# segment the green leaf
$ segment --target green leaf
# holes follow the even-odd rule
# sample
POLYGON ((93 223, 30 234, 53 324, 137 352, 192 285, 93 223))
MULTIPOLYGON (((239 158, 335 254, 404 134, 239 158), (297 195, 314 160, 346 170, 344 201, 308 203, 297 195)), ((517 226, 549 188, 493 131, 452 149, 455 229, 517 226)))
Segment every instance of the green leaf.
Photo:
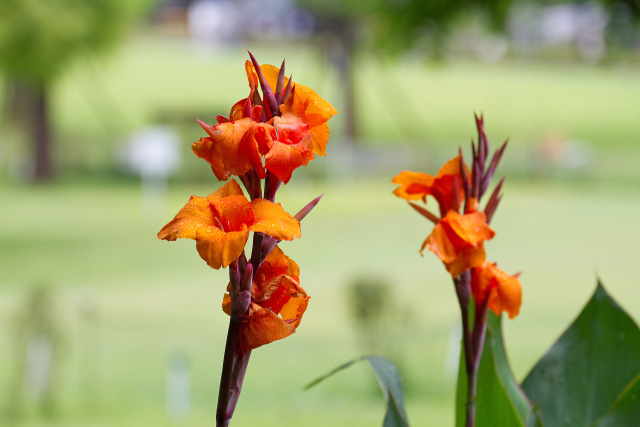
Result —
MULTIPOLYGON (((532 409, 526 396, 515 381, 507 360, 503 342, 501 327, 501 318, 489 312, 487 330, 483 352, 478 371, 476 407, 476 427, 491 427, 495 426, 508 427, 538 427, 543 425, 532 409)), ((458 379, 456 414, 456 427, 465 427, 465 407, 467 388, 467 376, 464 367, 464 356, 462 353, 458 379)))
MULTIPOLYGON (((578 317, 537 364, 525 379, 522 387, 533 403, 539 405, 543 421, 547 427, 575 427, 588 426, 607 413, 622 391, 640 372, 640 329, 624 311, 607 293, 600 282, 592 297, 578 317)), ((625 397, 627 403, 632 397, 625 397)), ((623 426, 631 424, 617 424, 623 426)))
POLYGON ((359 361, 367 360, 375 374, 379 385, 381 389, 387 405, 387 409, 383 423, 383 427, 409 427, 404 407, 404 401, 401 378, 394 364, 385 358, 377 356, 365 356, 350 361, 338 367, 308 384, 303 388, 306 390, 359 361))
POLYGON ((640 419, 640 373, 621 393, 605 416, 591 426, 593 427, 616 427, 637 425, 640 419))
POLYGON ((385 416, 383 425, 384 427, 409 426, 404 408, 404 402, 401 378, 394 364, 385 358, 377 356, 367 356, 366 358, 374 372, 387 403, 387 411, 385 416))

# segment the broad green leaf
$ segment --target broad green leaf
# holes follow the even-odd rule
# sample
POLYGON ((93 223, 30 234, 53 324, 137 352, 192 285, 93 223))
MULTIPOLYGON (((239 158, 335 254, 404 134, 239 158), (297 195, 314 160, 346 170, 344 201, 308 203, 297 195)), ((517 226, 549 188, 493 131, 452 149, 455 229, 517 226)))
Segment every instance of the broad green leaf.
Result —
POLYGON ((522 387, 533 403, 539 405, 543 421, 547 427, 575 427, 588 426, 607 413, 621 392, 640 372, 640 329, 624 311, 606 292, 599 282, 592 297, 578 317, 537 364, 525 379, 522 387))
POLYGON ((640 373, 623 391, 614 403, 605 416, 593 425, 593 427, 611 427, 632 426, 640 424, 640 373))
POLYGON ((366 356, 349 361, 313 381, 303 388, 307 390, 340 371, 347 368, 355 363, 363 360, 367 360, 375 374, 379 385, 381 389, 387 405, 387 409, 383 423, 383 427, 407 427, 409 426, 404 408, 404 401, 401 378, 395 366, 388 360, 382 357, 376 356, 366 356))
MULTIPOLYGON (((506 357, 502 336, 500 317, 489 312, 487 330, 483 352, 478 372, 476 408, 476 427, 492 427, 496 426, 507 427, 542 427, 539 417, 532 411, 529 401, 514 379, 506 357)), ((464 356, 462 353, 458 379, 456 414, 456 427, 465 427, 465 405, 467 389, 467 376, 464 367, 464 356)))

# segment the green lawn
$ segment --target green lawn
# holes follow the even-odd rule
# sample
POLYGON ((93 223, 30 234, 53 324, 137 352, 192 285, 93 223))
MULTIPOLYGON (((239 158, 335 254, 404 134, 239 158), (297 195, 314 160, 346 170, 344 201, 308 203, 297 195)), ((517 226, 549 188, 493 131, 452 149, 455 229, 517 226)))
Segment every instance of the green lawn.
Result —
MULTIPOLYGON (((227 280, 224 271, 212 271, 198 256, 192 241, 162 242, 154 235, 193 194, 205 195, 218 185, 171 185, 166 208, 154 213, 143 212, 139 187, 135 183, 69 182, 57 185, 32 187, 2 186, 0 192, 5 207, 0 227, 1 287, 0 368, 3 402, 7 401, 9 379, 15 367, 15 342, 12 338, 13 319, 25 300, 29 288, 39 284, 53 289, 59 330, 63 336, 58 383, 59 422, 40 422, 34 415, 26 425, 172 425, 165 408, 165 371, 170 354, 180 353, 188 356, 192 375, 192 414, 183 425, 208 425, 213 418, 227 319, 219 307, 227 280), (95 318, 81 317, 81 311, 88 303, 95 306, 95 318)), ((278 194, 280 202, 293 212, 317 194, 326 194, 317 209, 303 221, 303 239, 283 244, 284 250, 301 265, 301 282, 312 298, 302 326, 293 337, 254 351, 236 418, 237 426, 261 421, 266 425, 379 425, 384 407, 365 364, 350 370, 305 393, 300 389, 315 377, 362 353, 348 310, 347 287, 354 277, 371 276, 385 279, 391 284, 395 317, 387 326, 387 354, 398 362, 405 376, 410 421, 415 425, 451 426, 454 378, 446 358, 458 314, 450 281, 441 265, 429 253, 423 258, 416 252, 428 231, 428 224, 400 200, 389 194, 393 186, 383 179, 357 180, 346 186, 333 182, 297 185, 294 180, 278 194)), ((521 379, 586 302, 599 275, 611 293, 637 320, 640 313, 640 294, 635 266, 640 230, 636 225, 640 204, 633 188, 583 187, 553 182, 528 183, 508 182, 504 200, 493 223, 498 236, 487 245, 489 257, 509 272, 523 271, 524 302, 520 317, 506 323, 507 345, 517 377, 521 379)))

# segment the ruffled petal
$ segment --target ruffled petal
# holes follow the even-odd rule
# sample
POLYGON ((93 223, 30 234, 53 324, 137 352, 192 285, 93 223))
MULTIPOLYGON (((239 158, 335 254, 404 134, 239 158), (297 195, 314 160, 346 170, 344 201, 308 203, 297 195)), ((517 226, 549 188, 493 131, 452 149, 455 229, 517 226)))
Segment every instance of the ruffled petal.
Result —
POLYGON ((209 266, 215 269, 225 268, 232 262, 239 258, 243 251, 249 236, 249 232, 246 228, 242 231, 225 232, 213 226, 207 228, 198 230, 196 237, 196 247, 201 258, 206 261, 209 266))
POLYGON ((517 277, 509 275, 500 269, 494 264, 484 262, 481 266, 477 267, 472 270, 471 288, 476 304, 480 305, 486 302, 491 310, 497 315, 504 311, 508 314, 509 318, 513 319, 519 314, 522 298, 522 291, 520 282, 517 277))
POLYGON ((232 175, 226 170, 222 161, 214 148, 215 146, 212 137, 202 137, 192 145, 192 150, 196 156, 202 158, 209 163, 214 174, 219 181, 226 181, 232 175))
POLYGON ((453 231, 464 243, 474 245, 482 241, 489 240, 494 237, 495 233, 489 226, 486 221, 486 217, 484 212, 479 211, 462 215, 456 212, 451 211, 445 218, 453 231))
POLYGON ((269 151, 265 156, 265 165, 266 169, 275 174, 283 183, 288 184, 294 170, 301 166, 306 166, 314 157, 314 152, 310 148, 312 136, 310 134, 297 144, 287 144, 276 140, 269 151))
POLYGON ((283 320, 270 310, 263 308, 256 304, 252 303, 250 307, 248 316, 241 324, 239 334, 241 349, 245 352, 286 337, 295 333, 295 328, 283 320))
POLYGON ((299 326, 303 315, 307 308, 310 297, 306 295, 289 299, 289 300, 282 308, 280 312, 281 318, 295 328, 299 326))
POLYGON ((255 222, 250 228, 251 231, 264 233, 273 237, 279 240, 292 240, 301 236, 300 223, 282 208, 279 203, 273 203, 265 199, 255 199, 251 202, 255 218, 255 222))
POLYGON ((213 214, 210 208, 210 204, 207 199, 196 196, 192 196, 187 203, 170 222, 161 229, 157 236, 158 238, 163 240, 174 241, 178 238, 182 238, 195 239, 198 231, 209 227, 213 220, 213 214))
POLYGON ((441 259, 452 276, 456 277, 464 271, 481 264, 486 258, 483 242, 492 238, 495 233, 486 223, 486 219, 483 212, 476 212, 462 215, 454 211, 449 211, 445 217, 435 226, 432 232, 423 244, 421 251, 427 248, 441 259))
POLYGON ((297 83, 285 103, 280 106, 282 117, 289 123, 293 123, 308 124, 312 137, 312 145, 315 153, 323 156, 326 155, 326 146, 329 135, 329 130, 327 121, 338 112, 326 101, 322 98, 313 90, 297 83))
POLYGON ((435 179, 434 177, 428 174, 424 173, 407 171, 403 171, 392 179, 392 183, 398 184, 400 186, 392 192, 397 196, 409 200, 414 200, 423 199, 428 195, 429 195, 435 179))
POLYGON ((231 180, 228 182, 213 193, 206 197, 211 202, 217 199, 223 198, 234 195, 242 195, 244 194, 239 184, 235 180, 231 180))
POLYGON ((241 147, 240 143, 245 133, 251 128, 258 124, 250 118, 243 118, 238 120, 219 124, 212 127, 203 125, 203 127, 210 137, 210 139, 200 140, 192 145, 192 149, 196 156, 203 159, 218 169, 221 161, 225 172, 236 175, 243 175, 251 169, 252 165, 251 160, 258 150, 257 146, 246 145, 241 147))

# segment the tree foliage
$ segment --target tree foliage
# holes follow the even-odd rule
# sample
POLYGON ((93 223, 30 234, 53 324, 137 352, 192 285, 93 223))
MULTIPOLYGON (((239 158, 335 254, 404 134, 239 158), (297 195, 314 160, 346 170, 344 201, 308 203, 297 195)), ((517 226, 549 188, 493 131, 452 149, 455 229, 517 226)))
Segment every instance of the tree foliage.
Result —
POLYGON ((0 16, 4 16, 0 23, 0 67, 8 76, 18 76, 23 80, 39 84, 52 82, 75 57, 107 48, 115 42, 143 4, 143 0, 124 1, 112 0, 3 0, 0 4, 0 16))

